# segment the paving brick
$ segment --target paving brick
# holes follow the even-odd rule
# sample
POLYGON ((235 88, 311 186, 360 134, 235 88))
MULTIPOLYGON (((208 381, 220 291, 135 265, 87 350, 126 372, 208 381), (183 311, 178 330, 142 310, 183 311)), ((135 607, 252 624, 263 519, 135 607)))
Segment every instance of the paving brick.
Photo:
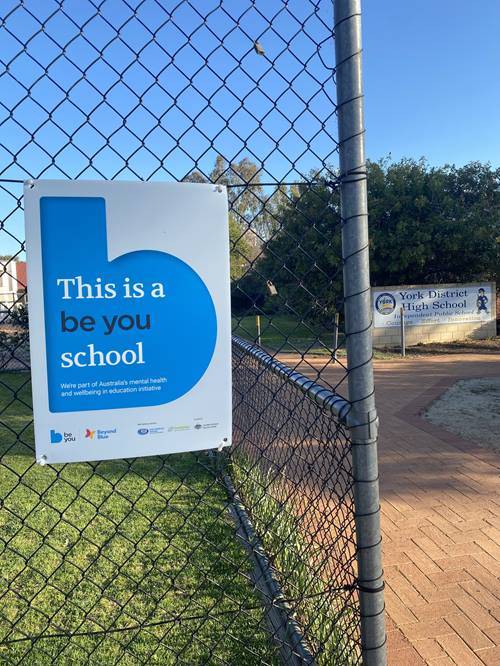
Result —
POLYGON ((425 599, 399 571, 395 570, 389 570, 386 576, 386 583, 395 594, 407 605, 411 607, 425 603, 425 599))
MULTIPOLYGON (((491 539, 494 543, 499 544, 500 544, 500 527, 498 530, 496 527, 492 526, 490 527, 486 527, 482 529, 483 533, 491 539)), ((488 522, 487 518, 485 521, 488 522)))
POLYGON ((425 536, 418 533, 412 538, 412 542, 421 549, 423 553, 435 560, 447 558, 448 552, 439 547, 430 539, 426 536, 425 536))
POLYGON ((493 618, 494 617, 500 624, 500 606, 495 606, 497 607, 490 608, 489 611, 493 618))
POLYGON ((470 558, 460 555, 461 556, 436 559, 436 562, 440 568, 444 571, 453 571, 466 569, 466 568, 470 562, 470 558))
POLYGON ((441 618, 448 614, 452 614, 456 612, 456 606, 451 599, 446 599, 435 602, 413 606, 412 607, 412 611, 420 621, 428 621, 441 618))
POLYGON ((500 530, 500 516, 498 516, 493 514, 484 519, 488 524, 495 527, 499 530, 500 530))
POLYGON ((498 666, 500 663, 500 646, 495 646, 495 647, 487 649, 477 651, 476 654, 484 665, 488 666, 498 666))
MULTIPOLYGON (((490 555, 486 553, 478 553, 473 555, 473 559, 478 562, 494 576, 500 577, 500 560, 496 560, 495 558, 490 555)), ((500 506, 499 511, 500 513, 500 506)))
POLYGON ((402 514, 390 504, 388 502, 382 501, 381 506, 382 522, 386 516, 393 522, 397 522, 398 519, 402 517, 402 514))
POLYGON ((441 570, 433 559, 431 558, 419 548, 415 547, 411 547, 411 543, 406 546, 405 552, 408 557, 421 571, 427 575, 434 573, 441 572, 441 570))
POLYGON ((433 583, 437 586, 442 586, 454 583, 470 580, 473 578, 472 574, 467 571, 463 569, 450 569, 445 571, 440 571, 439 573, 435 573, 429 574, 429 577, 433 583))
POLYGON ((446 622, 450 625, 469 647, 472 651, 484 648, 489 648, 494 646, 494 644, 474 623, 474 622, 461 613, 456 613, 458 614, 446 615, 445 618, 446 622))
POLYGON ((409 644, 407 640, 404 636, 400 629, 395 628, 393 629, 387 629, 387 645, 388 653, 390 654, 394 651, 408 648, 409 644))
POLYGON ((416 616, 411 612, 410 608, 401 601, 398 596, 393 593, 390 588, 386 587, 385 593, 386 611, 399 628, 400 627, 405 624, 417 622, 416 616))
POLYGON ((497 627, 493 627, 485 629, 485 631, 486 635, 490 638, 495 645, 500 645, 500 622, 497 627))
POLYGON ((398 568, 402 574, 421 595, 427 602, 437 590, 436 586, 415 564, 410 562, 411 563, 401 564, 398 568))
POLYGON ((457 666, 455 662, 451 660, 448 656, 444 656, 436 659, 431 659, 428 663, 429 666, 457 666))
POLYGON ((500 536, 500 457, 497 453, 483 449, 423 420, 419 413, 458 378, 498 376, 498 360, 492 355, 472 355, 444 356, 400 362, 375 362, 375 373, 378 409, 381 419, 381 433, 379 449, 384 560, 387 581, 386 600, 388 615, 397 625, 389 623, 389 666, 410 666, 416 658, 430 666, 498 666, 500 639, 500 536))
MULTIPOLYGON (((458 533, 454 535, 453 540, 455 544, 471 543, 475 543, 476 539, 480 539, 484 536, 480 529, 475 529, 473 530, 465 530, 458 533)), ((482 554, 482 548, 477 554, 482 554)))
POLYGON ((464 520, 459 514, 454 511, 452 507, 443 504, 438 506, 433 509, 435 513, 444 518, 449 522, 459 527, 459 523, 460 523, 464 520))
POLYGON ((436 638, 443 635, 450 634, 454 634, 454 630, 441 617, 440 619, 403 625, 400 629, 403 633, 410 641, 428 638, 436 638))
POLYGON ((489 555, 497 562, 500 562, 500 544, 495 543, 493 540, 484 535, 484 538, 480 539, 476 539, 475 542, 489 555))
POLYGON ((493 617, 489 611, 485 609, 474 599, 465 592, 464 595, 458 599, 453 600, 459 610, 464 613, 483 631, 488 628, 497 626, 498 624, 497 620, 493 617))
POLYGON ((429 600, 430 603, 446 601, 447 600, 454 600, 454 602, 464 593, 464 589, 461 587, 462 583, 452 583, 442 586, 438 586, 436 591, 429 600))
POLYGON ((467 572, 471 574, 471 579, 467 581, 463 581, 462 586, 467 592, 483 606, 487 608, 491 608, 500 604, 500 583, 495 581, 493 577, 480 565, 471 564, 467 572))
MULTIPOLYGON (((412 508, 404 498, 400 494, 394 493, 385 501, 390 504, 399 512, 403 514, 407 512, 411 512, 412 508)), ((406 519, 403 520, 406 522, 406 519)))
POLYGON ((452 540, 457 533, 461 533, 460 525, 449 521, 443 517, 439 515, 434 512, 430 512, 427 519, 432 525, 452 540))
POLYGON ((383 555, 383 559, 385 570, 389 567, 409 562, 410 560, 407 554, 403 551, 398 549, 394 550, 388 547, 387 548, 383 555))
MULTIPOLYGON (((484 518, 485 511, 479 511, 476 510, 472 511, 463 512, 467 517, 460 526, 461 532, 473 532, 477 533, 479 531, 483 528, 488 526, 484 518)), ((480 531, 479 538, 484 537, 484 533, 480 531)), ((476 509, 477 504, 473 507, 476 509)), ((458 497, 457 500, 458 503, 458 497)))
POLYGON ((425 666, 425 663, 417 651, 411 646, 405 648, 396 650, 389 654, 388 663, 389 661, 389 666, 425 666))
POLYGON ((436 637, 437 641, 444 649, 457 666, 484 666, 484 664, 477 656, 457 634, 453 633, 436 637))
POLYGON ((422 639, 413 641, 413 645, 422 658, 428 662, 432 659, 435 659, 439 657, 443 657, 447 656, 443 649, 437 642, 435 639, 422 639))
POLYGON ((471 540, 454 544, 452 549, 454 556, 467 555, 481 554, 482 550, 479 545, 476 544, 475 541, 471 540))

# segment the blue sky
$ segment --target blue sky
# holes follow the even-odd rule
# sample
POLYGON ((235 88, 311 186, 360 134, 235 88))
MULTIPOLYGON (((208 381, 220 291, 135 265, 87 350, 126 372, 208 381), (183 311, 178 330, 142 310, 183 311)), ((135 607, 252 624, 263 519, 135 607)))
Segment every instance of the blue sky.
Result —
POLYGON ((449 163, 463 164, 476 159, 500 166, 500 1, 494 0, 363 0, 364 44, 364 74, 366 101, 367 155, 374 160, 390 153, 395 161, 403 156, 416 157, 425 156, 434 165, 449 163))
POLYGON ((267 180, 302 176, 323 160, 335 160, 336 121, 334 112, 332 10, 330 2, 322 2, 316 12, 316 0, 247 0, 182 2, 171 0, 65 0, 58 12, 56 0, 25 0, 23 8, 17 0, 2 0, 5 19, 0 58, 8 69, 0 79, 0 107, 5 161, 16 154, 16 163, 6 169, 9 175, 24 172, 43 177, 180 178, 195 167, 209 171, 218 152, 233 161, 246 155, 263 166, 267 180), (258 38, 265 49, 265 57, 256 54, 252 45, 258 38))
MULTIPOLYGON (((328 0, 196 0, 62 0, 34 0, 0 0, 0 177, 162 179, 180 178, 196 167, 208 173, 218 152, 235 161, 247 155, 263 167, 262 180, 298 180, 323 161, 336 165, 336 118, 334 112, 335 89, 332 77, 334 46, 331 35, 332 3, 328 0), (263 58, 254 52, 253 43, 257 38, 265 50, 263 58)), ((432 164, 463 164, 474 159, 500 165, 500 0, 364 0, 364 61, 366 104, 367 154, 370 159, 426 156, 432 164)), ((8 233, 22 237, 22 212, 17 206, 20 188, 16 185, 0 187, 0 214, 7 220, 0 238, 0 255, 20 246, 8 233)))

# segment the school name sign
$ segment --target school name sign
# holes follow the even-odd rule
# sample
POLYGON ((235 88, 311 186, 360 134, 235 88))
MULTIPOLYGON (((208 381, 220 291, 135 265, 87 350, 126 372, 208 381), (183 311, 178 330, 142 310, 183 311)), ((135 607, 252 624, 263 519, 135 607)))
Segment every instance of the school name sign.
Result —
POLYGON ((226 189, 203 184, 78 181, 33 181, 25 186, 27 254, 32 378, 37 458, 42 462, 64 462, 144 456, 225 446, 231 443, 231 352, 228 214, 226 189))
POLYGON ((494 305, 492 301, 495 297, 491 283, 475 283, 449 287, 445 285, 433 285, 414 287, 378 287, 372 290, 374 328, 387 328, 400 326, 401 318, 401 308, 403 309, 405 325, 411 326, 470 323, 483 323, 493 319, 494 305))

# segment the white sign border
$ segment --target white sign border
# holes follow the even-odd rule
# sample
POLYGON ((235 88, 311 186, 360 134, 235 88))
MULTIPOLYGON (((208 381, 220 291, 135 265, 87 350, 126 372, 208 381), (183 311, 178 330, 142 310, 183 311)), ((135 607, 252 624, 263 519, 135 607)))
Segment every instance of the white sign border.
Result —
POLYGON ((227 224, 227 192, 225 188, 208 184, 111 181, 30 180, 24 183, 31 361, 35 438, 37 459, 41 464, 117 459, 220 448, 231 445, 232 434, 231 363, 231 326, 229 240, 227 224), (187 262, 201 277, 210 291, 217 314, 217 342, 210 365, 196 386, 178 400, 159 406, 56 413, 50 412, 48 392, 40 217, 40 199, 47 196, 66 197, 102 197, 106 200, 108 251, 109 259, 131 251, 153 249, 167 252, 187 262), (140 211, 147 218, 154 210, 165 226, 165 215, 172 220, 182 220, 183 234, 165 235, 164 245, 159 246, 155 239, 154 223, 140 226, 141 247, 133 246, 133 235, 129 226, 124 234, 123 216, 137 226, 137 210, 147 193, 150 211, 140 211), (123 422, 127 424, 117 436, 104 440, 89 441, 84 439, 85 428, 109 429, 123 422), (214 240, 220 244, 221 255, 228 258, 221 263, 200 261, 200 249, 206 258, 208 249, 214 240), (76 441, 54 445, 50 443, 50 429, 77 434, 76 441), (161 428, 164 419, 164 433, 145 437, 138 434, 139 423, 158 423, 161 428), (200 224, 200 219, 207 220, 211 209, 216 211, 215 217, 226 220, 225 228, 214 230, 210 224, 200 224), (188 412, 204 423, 199 430, 174 430, 183 427, 188 412), (205 413, 201 413, 196 401, 201 392, 209 402, 205 413), (120 219, 121 233, 116 233, 116 221, 120 219), (127 446, 120 444, 122 436, 127 438, 127 446), (170 421, 174 412, 179 417, 170 421))

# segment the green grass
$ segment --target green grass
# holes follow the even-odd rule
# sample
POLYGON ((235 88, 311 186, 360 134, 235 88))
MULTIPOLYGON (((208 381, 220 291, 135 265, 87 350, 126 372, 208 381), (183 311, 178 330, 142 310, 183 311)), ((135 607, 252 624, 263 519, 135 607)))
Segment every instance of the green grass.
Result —
MULTIPOLYGON (((261 347, 275 351, 303 351, 311 349, 325 353, 331 353, 333 342, 333 323, 330 330, 318 324, 302 322, 284 315, 260 315, 261 323, 261 347)), ((257 343, 257 330, 256 315, 239 318, 233 317, 233 334, 257 343)), ((339 340, 342 341, 342 335, 339 340)))
POLYGON ((249 665, 278 663, 264 627, 262 609, 233 613, 231 609, 256 607, 260 604, 248 580, 250 564, 236 537, 227 508, 227 496, 216 478, 213 459, 201 454, 187 454, 122 461, 46 466, 34 465, 30 378, 26 373, 1 373, 0 378, 0 444, 2 455, 0 466, 0 532, 3 549, 0 555, 0 663, 34 666, 88 664, 96 666, 150 664, 228 664, 249 665), (97 634, 5 643, 26 636, 93 632, 97 634), (203 618, 172 623, 167 620, 179 615, 203 618), (151 625, 139 631, 128 628, 142 624, 151 625), (115 633, 101 633, 110 629, 126 629, 115 633))
POLYGON ((360 663, 359 649, 348 637, 356 634, 358 619, 345 594, 335 601, 325 588, 336 583, 331 579, 330 557, 319 544, 308 543, 308 539, 301 532, 300 522, 294 514, 269 474, 264 473, 244 457, 240 456, 232 465, 232 476, 236 487, 251 517, 253 527, 263 543, 264 549, 271 557, 273 565, 282 585, 285 597, 302 600, 297 603, 297 620, 306 630, 307 639, 316 657, 318 666, 354 666, 360 663))
MULTIPOLYGON (((271 352, 308 352, 314 355, 325 357, 331 356, 333 349, 333 324, 331 329, 312 323, 301 322, 283 315, 261 315, 261 346, 271 352)), ((232 322, 233 334, 257 344, 257 330, 256 315, 239 318, 233 317, 232 322)), ((398 348, 392 349, 373 349, 373 357, 378 360, 386 360, 401 359, 401 354, 398 348)), ((343 333, 339 333, 339 346, 337 350, 337 358, 346 358, 343 333)), ((417 347, 407 348, 407 356, 418 354, 421 348, 417 347)))

